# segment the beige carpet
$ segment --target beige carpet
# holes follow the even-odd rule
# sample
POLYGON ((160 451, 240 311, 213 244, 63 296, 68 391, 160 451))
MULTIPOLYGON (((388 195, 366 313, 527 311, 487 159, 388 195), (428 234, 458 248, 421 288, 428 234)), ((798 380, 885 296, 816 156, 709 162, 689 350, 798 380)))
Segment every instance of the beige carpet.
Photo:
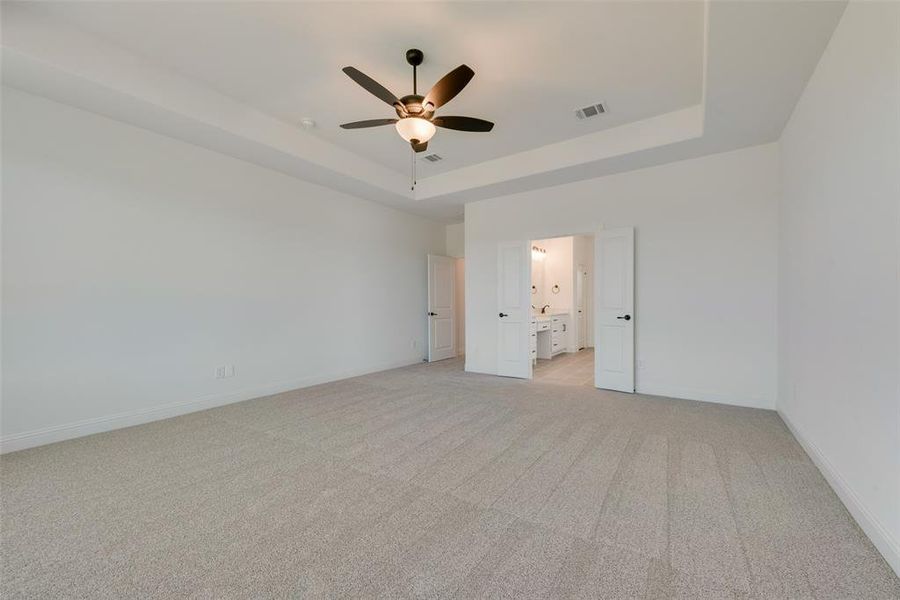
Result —
POLYGON ((370 375, 9 455, 2 458, 2 598, 490 598, 899 598, 900 583, 855 524, 775 413, 684 401, 601 392, 581 386, 559 386, 464 374, 457 360, 370 375))

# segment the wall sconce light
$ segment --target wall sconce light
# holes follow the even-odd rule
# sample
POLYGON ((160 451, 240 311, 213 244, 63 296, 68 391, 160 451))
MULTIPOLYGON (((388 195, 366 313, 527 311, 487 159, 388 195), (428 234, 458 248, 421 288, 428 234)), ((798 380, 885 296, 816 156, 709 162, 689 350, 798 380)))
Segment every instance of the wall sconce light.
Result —
POLYGON ((537 246, 533 245, 532 248, 532 259, 536 261, 541 261, 545 259, 547 254, 546 249, 541 248, 537 246))

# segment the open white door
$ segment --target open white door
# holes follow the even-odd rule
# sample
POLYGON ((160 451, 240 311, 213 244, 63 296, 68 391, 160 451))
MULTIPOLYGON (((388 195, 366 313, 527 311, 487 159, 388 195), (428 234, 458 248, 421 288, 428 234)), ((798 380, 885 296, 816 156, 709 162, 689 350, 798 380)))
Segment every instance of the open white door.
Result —
POLYGON ((594 290, 595 306, 595 387, 634 393, 634 231, 632 227, 601 230, 596 236, 595 249, 595 286, 594 290))
POLYGON ((453 258, 444 256, 428 255, 427 259, 428 281, 428 362, 456 357, 455 304, 455 262, 453 258))
POLYGON ((529 327, 532 315, 531 304, 531 260, 530 243, 527 241, 498 244, 498 305, 497 314, 498 358, 497 375, 521 378, 532 378, 532 363, 530 358, 529 327))
POLYGON ((583 264, 578 264, 576 267, 575 304, 576 308, 575 318, 576 322, 576 349, 580 350, 586 347, 586 318, 585 311, 586 309, 585 268, 583 264))

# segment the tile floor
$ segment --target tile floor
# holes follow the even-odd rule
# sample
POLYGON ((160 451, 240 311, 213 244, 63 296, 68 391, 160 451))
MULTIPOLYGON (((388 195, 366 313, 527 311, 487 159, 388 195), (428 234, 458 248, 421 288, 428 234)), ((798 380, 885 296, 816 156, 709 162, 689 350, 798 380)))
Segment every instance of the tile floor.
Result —
POLYGON ((538 359, 533 371, 533 380, 545 383, 585 386, 593 387, 594 383, 594 350, 590 347, 575 353, 567 353, 559 355, 551 359, 538 359))

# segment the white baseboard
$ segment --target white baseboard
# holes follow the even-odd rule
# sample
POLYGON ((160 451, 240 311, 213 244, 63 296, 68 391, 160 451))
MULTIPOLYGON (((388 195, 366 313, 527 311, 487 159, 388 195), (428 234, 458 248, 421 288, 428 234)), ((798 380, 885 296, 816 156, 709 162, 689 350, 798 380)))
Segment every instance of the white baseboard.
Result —
POLYGON ((313 376, 256 386, 223 394, 211 394, 190 400, 177 402, 110 415, 8 435, 0 438, 0 454, 11 452, 164 419, 237 402, 367 374, 421 363, 421 356, 402 360, 392 361, 357 369, 313 376))
MULTIPOLYGON (((655 384, 643 384, 639 379, 636 383, 636 393, 671 398, 696 401, 767 410, 775 410, 774 400, 768 400, 762 397, 744 396, 690 388, 681 388, 655 384)), ((496 371, 472 368, 467 363, 464 368, 466 372, 493 375, 497 375, 496 371)))
POLYGON ((636 383, 636 392, 642 394, 706 402, 751 408, 770 410, 775 410, 774 401, 768 401, 762 397, 742 396, 730 394, 725 394, 713 391, 687 388, 675 388, 663 385, 647 384, 642 384, 639 377, 636 383))
POLYGON ((780 417, 814 463, 860 527, 897 575, 900 576, 900 544, 871 512, 867 508, 841 475, 820 450, 784 412, 778 411, 780 417))

